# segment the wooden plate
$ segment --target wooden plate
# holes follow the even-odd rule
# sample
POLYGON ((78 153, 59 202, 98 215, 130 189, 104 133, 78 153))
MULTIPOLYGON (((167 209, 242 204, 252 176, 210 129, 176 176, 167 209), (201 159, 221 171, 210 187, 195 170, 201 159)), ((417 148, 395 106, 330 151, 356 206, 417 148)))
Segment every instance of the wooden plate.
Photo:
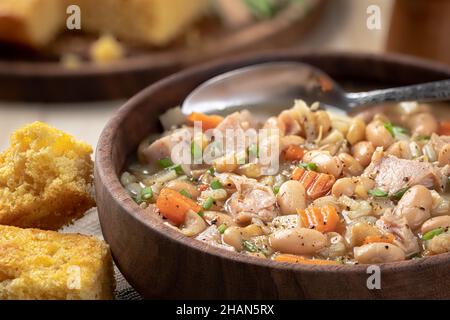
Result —
POLYGON ((92 40, 89 36, 63 35, 45 53, 37 55, 29 51, 0 47, 0 99, 11 101, 48 102, 67 102, 105 100, 128 98, 156 80, 187 67, 219 57, 228 56, 232 54, 266 49, 287 47, 297 43, 301 37, 319 17, 325 4, 324 0, 308 0, 306 6, 287 8, 271 20, 255 23, 235 31, 227 31, 213 23, 204 22, 200 29, 207 31, 199 46, 186 46, 185 42, 179 42, 163 50, 145 50, 130 46, 126 48, 130 55, 121 61, 107 66, 102 66, 86 63, 75 69, 68 69, 59 62, 58 56, 73 49, 85 54, 92 40))
POLYGON ((297 61, 309 63, 325 71, 340 83, 352 83, 360 86, 372 85, 376 87, 404 85, 450 78, 450 67, 405 57, 356 54, 304 54, 294 51, 278 52, 248 56, 216 62, 190 69, 167 78, 149 87, 131 99, 111 119, 101 135, 96 153, 95 182, 98 210, 104 237, 110 245, 116 263, 129 282, 146 298, 197 299, 298 299, 327 298, 356 299, 404 298, 450 299, 450 253, 409 261, 381 265, 381 290, 369 290, 367 286, 367 266, 362 265, 322 266, 283 264, 264 259, 255 258, 213 247, 187 237, 163 224, 162 219, 143 210, 132 200, 121 185, 118 177, 130 155, 134 154, 140 141, 151 133, 161 132, 157 115, 174 106, 179 105, 195 87, 214 76, 241 67, 269 61, 297 61))

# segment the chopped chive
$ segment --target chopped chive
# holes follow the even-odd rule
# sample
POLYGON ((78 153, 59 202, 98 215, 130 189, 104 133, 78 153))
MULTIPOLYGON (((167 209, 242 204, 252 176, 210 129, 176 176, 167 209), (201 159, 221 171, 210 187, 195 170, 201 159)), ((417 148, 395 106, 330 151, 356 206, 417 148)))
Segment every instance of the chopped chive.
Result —
POLYGON ((280 190, 280 186, 276 185, 278 186, 274 186, 273 189, 274 194, 278 194, 280 190))
POLYGON ((183 170, 181 166, 182 165, 174 165, 167 168, 169 170, 174 170, 178 175, 182 175, 183 174, 183 170))
POLYGON ((160 167, 164 168, 168 168, 174 165, 171 159, 167 158, 163 158, 158 161, 158 163, 160 166, 160 167))
POLYGON ((391 123, 385 123, 384 126, 394 138, 398 135, 401 134, 406 134, 408 133, 407 129, 397 126, 396 126, 391 123))
POLYGON ((143 202, 141 194, 139 194, 135 196, 134 195, 133 200, 139 205, 143 202))
POLYGON ((268 19, 272 17, 275 13, 276 9, 271 1, 267 0, 244 0, 245 3, 251 11, 257 18, 262 19, 268 19))
POLYGON ((148 200, 152 199, 153 195, 153 189, 152 191, 151 187, 147 187, 143 189, 142 188, 141 195, 141 199, 145 201, 148 200))
POLYGON ((255 253, 259 251, 260 251, 256 245, 252 242, 247 240, 243 240, 242 244, 245 250, 250 252, 255 253))
POLYGON ((393 198, 396 200, 400 200, 403 196, 409 189, 409 187, 405 187, 407 188, 403 188, 398 191, 392 195, 392 199, 393 198))
POLYGON ((212 207, 214 203, 214 199, 211 197, 210 197, 204 202, 203 207, 206 210, 212 209, 210 208, 212 207))
POLYGON ((431 137, 427 135, 419 135, 415 137, 415 140, 418 141, 427 141, 431 139, 431 137))
POLYGON ((220 183, 221 182, 217 180, 213 180, 210 185, 213 190, 216 190, 224 188, 222 187, 224 186, 220 183))
POLYGON ((316 164, 311 162, 312 163, 300 163, 299 166, 306 170, 313 171, 317 171, 318 169, 317 165, 316 164))
POLYGON ((249 156, 253 156, 254 157, 259 158, 259 148, 258 144, 251 144, 248 148, 248 152, 249 156))
POLYGON ((387 197, 389 194, 386 192, 380 189, 376 188, 377 189, 373 189, 368 191, 369 195, 373 196, 374 197, 387 197))
POLYGON ((226 224, 221 224, 218 228, 218 230, 222 235, 228 227, 226 224))
POLYGON ((201 159, 202 157, 202 149, 194 140, 191 144, 191 154, 194 159, 201 159))
POLYGON ((182 189, 179 193, 184 196, 188 198, 192 199, 192 196, 184 189, 182 189))
POLYGON ((427 241, 432 239, 436 236, 440 235, 440 234, 444 233, 445 229, 443 228, 438 228, 433 230, 432 230, 426 233, 422 236, 422 239, 427 241))

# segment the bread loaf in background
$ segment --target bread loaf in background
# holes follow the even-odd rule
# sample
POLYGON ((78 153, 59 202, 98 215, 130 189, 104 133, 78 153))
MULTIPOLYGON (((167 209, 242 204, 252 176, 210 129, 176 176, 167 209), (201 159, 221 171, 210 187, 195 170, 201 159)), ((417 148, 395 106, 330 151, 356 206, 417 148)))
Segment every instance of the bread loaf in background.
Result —
POLYGON ((0 226, 0 300, 106 300, 113 299, 115 285, 112 260, 109 247, 106 243, 93 237, 74 234, 61 234, 56 232, 31 229, 23 229, 7 226, 0 226))
POLYGON ((182 33, 191 24, 207 12, 210 5, 210 0, 75 0, 0 0, 0 41, 20 44, 33 47, 41 47, 47 45, 60 33, 64 31, 67 15, 66 10, 69 5, 78 5, 81 9, 81 19, 82 31, 89 33, 102 34, 110 34, 122 40, 136 42, 144 45, 165 46, 182 33))

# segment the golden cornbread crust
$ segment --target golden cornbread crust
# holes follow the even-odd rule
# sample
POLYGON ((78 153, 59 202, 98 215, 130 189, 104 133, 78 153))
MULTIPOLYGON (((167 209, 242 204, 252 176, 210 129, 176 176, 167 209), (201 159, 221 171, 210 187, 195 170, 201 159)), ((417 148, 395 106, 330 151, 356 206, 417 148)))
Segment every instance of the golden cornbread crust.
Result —
POLYGON ((71 136, 40 122, 36 122, 20 129, 13 133, 10 140, 10 147, 0 155, 0 224, 7 225, 55 230, 81 216, 89 209, 96 205, 92 194, 93 173, 92 148, 87 144, 77 141, 71 136))
POLYGON ((101 300, 112 299, 115 286, 112 260, 109 247, 106 243, 95 238, 76 234, 62 234, 51 231, 44 231, 33 229, 23 229, 7 226, 0 226, 0 299, 23 300, 27 299, 54 300, 76 299, 87 300, 99 299, 101 300))

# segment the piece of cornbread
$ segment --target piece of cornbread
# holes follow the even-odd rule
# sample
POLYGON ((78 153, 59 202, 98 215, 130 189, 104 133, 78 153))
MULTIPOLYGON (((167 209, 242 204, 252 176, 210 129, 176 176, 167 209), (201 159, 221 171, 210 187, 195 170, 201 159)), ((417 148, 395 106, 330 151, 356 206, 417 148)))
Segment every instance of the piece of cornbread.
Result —
POLYGON ((109 246, 104 242, 92 237, 74 234, 62 234, 51 231, 44 231, 33 229, 23 229, 7 226, 0 226, 0 300, 8 299, 21 300, 27 299, 48 300, 80 299, 85 300, 102 299, 112 299, 115 285, 113 273, 113 266, 109 246))
POLYGON ((20 129, 13 133, 10 140, 10 147, 0 155, 0 224, 27 227, 55 230, 81 216, 95 204, 92 194, 93 170, 93 162, 91 158, 92 148, 87 144, 77 141, 71 136, 40 122, 36 122, 20 129))
POLYGON ((123 40, 129 40, 149 45, 162 46, 166 45, 180 34, 184 32, 188 26, 207 12, 210 6, 210 0, 98 0, 94 1, 90 0, 65 0, 67 4, 75 4, 80 6, 82 28, 84 31, 104 34, 111 34, 123 40))
POLYGON ((0 0, 0 40, 8 42, 17 43, 35 47, 46 45, 62 30, 64 18, 65 8, 61 0, 0 0))

